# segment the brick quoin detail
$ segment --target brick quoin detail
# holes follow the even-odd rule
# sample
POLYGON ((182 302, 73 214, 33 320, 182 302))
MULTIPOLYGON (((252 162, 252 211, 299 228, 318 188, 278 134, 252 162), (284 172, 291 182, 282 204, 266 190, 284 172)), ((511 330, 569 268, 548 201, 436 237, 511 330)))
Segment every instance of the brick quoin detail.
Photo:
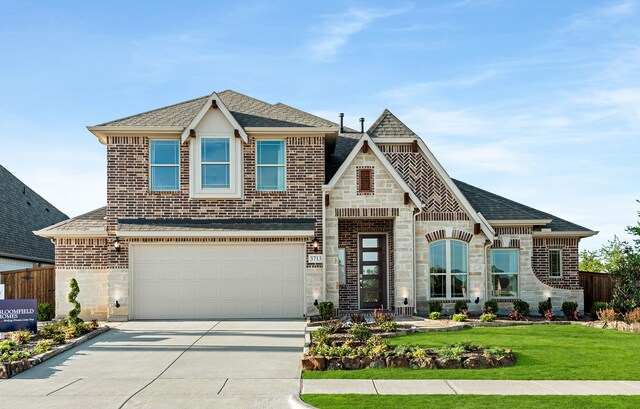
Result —
POLYGON ((544 283, 554 288, 567 289, 580 289, 578 266, 578 247, 579 239, 573 238, 534 238, 533 243, 532 266, 533 271, 537 278, 544 283), (562 249, 562 278, 549 278, 548 253, 548 249, 562 249))
POLYGON ((358 311, 360 307, 358 303, 359 285, 358 256, 358 233, 387 233, 388 262, 389 266, 388 276, 389 288, 389 306, 385 306, 385 309, 393 309, 394 303, 394 255, 395 251, 394 244, 394 219, 369 219, 365 220, 349 219, 339 220, 338 235, 338 247, 345 248, 346 278, 346 285, 340 285, 339 294, 339 307, 341 312, 350 311, 358 311))
MULTIPOLYGON (((149 192, 149 138, 134 136, 108 137, 107 144, 107 228, 110 236, 108 249, 109 267, 119 266, 125 268, 128 264, 128 247, 126 239, 121 238, 121 251, 117 254, 111 245, 117 226, 118 219, 138 218, 161 219, 166 218, 187 219, 256 218, 316 218, 316 235, 322 243, 322 186, 324 182, 324 138, 296 136, 286 138, 287 188, 286 192, 256 192, 255 151, 255 139, 251 136, 248 144, 243 144, 243 173, 238 176, 243 178, 244 199, 189 199, 189 144, 185 143, 180 145, 180 190, 176 192, 149 192)), ((313 249, 308 242, 307 253, 312 253, 313 249)))

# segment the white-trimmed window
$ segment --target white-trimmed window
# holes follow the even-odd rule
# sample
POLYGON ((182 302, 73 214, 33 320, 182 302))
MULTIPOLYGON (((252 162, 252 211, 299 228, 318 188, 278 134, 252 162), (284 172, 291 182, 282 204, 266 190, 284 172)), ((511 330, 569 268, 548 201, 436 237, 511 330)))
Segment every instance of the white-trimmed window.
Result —
POLYGON ((456 240, 441 240, 430 243, 429 250, 430 261, 429 265, 430 281, 430 298, 451 299, 466 299, 468 292, 467 288, 468 278, 467 257, 468 247, 467 243, 456 240))
POLYGON ((242 191, 242 160, 241 155, 242 149, 241 140, 225 132, 199 132, 196 138, 190 142, 191 156, 191 184, 190 193, 192 198, 240 198, 242 191))
POLYGON ((519 256, 519 249, 493 249, 491 252, 491 267, 493 291, 492 296, 498 298, 507 298, 518 297, 519 256))
POLYGON ((150 140, 150 191, 179 191, 179 154, 180 142, 177 140, 150 140))
POLYGON ((549 269, 549 278, 562 278, 562 249, 548 249, 549 269))
POLYGON ((201 157, 201 184, 200 188, 203 190, 214 189, 230 189, 230 176, 231 172, 230 157, 230 142, 229 138, 221 137, 206 137, 200 139, 201 157))
POLYGON ((256 189, 259 191, 284 191, 286 188, 286 163, 285 142, 282 140, 260 140, 256 142, 256 189))

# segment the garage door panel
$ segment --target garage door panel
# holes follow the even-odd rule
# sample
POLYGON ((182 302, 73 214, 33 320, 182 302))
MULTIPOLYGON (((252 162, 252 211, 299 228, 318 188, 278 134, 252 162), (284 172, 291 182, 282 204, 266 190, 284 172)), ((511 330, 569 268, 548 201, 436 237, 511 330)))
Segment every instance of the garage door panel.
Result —
POLYGON ((304 245, 295 243, 280 244, 262 243, 224 244, 131 245, 132 295, 132 313, 134 318, 286 318, 301 317, 303 313, 303 286, 305 258, 304 245))

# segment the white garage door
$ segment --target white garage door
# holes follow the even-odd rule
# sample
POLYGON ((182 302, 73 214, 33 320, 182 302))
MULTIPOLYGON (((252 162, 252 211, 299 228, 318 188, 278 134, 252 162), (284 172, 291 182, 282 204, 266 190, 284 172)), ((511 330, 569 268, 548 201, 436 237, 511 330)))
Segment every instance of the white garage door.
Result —
POLYGON ((130 265, 132 277, 132 318, 137 319, 259 318, 300 318, 303 314, 303 304, 304 244, 255 244, 152 244, 132 244, 130 265))

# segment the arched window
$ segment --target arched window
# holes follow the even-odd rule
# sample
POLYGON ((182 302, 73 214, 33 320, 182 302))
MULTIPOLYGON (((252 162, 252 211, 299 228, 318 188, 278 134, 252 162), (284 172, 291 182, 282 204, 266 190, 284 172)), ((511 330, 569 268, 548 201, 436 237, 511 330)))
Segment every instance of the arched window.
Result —
POLYGON ((429 265, 430 281, 430 298, 454 299, 457 298, 466 299, 468 294, 467 287, 468 268, 467 267, 467 253, 468 247, 467 243, 457 240, 440 240, 430 243, 429 249, 430 261, 429 265))

